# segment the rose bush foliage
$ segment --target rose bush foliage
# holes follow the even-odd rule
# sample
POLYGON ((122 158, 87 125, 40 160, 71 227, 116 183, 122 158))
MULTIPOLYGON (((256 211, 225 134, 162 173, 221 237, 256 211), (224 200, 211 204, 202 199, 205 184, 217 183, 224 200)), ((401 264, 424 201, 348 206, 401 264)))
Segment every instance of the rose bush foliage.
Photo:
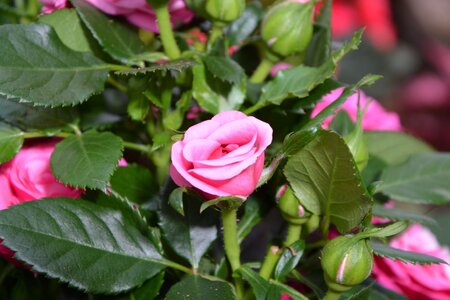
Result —
MULTIPOLYGON (((183 1, 173 0, 125 1, 101 0, 39 1, 6 3, 0 10, 0 117, 0 249, 0 299, 146 299, 360 299, 399 297, 447 299, 450 295, 448 275, 448 252, 423 225, 432 225, 435 220, 418 212, 423 206, 450 204, 450 154, 437 152, 408 132, 398 115, 373 98, 367 87, 379 78, 371 74, 354 83, 343 83, 335 72, 342 58, 361 43, 362 30, 343 43, 332 43, 332 34, 354 27, 332 22, 330 16, 344 14, 349 7, 338 1, 281 1, 269 6, 263 1, 183 1), (399 201, 418 206, 415 210, 402 210, 399 201)), ((385 50, 396 41, 383 4, 370 4, 383 15, 368 14, 361 1, 352 1, 351 11, 362 12, 355 23, 368 25, 369 39, 385 50), (374 24, 381 20, 389 36, 382 40, 374 24)))

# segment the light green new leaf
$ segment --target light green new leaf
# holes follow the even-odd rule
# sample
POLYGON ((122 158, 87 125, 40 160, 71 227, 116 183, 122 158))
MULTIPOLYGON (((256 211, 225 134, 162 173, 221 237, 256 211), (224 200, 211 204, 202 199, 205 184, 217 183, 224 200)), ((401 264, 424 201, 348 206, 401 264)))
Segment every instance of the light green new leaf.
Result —
POLYGON ((439 258, 419 253, 401 250, 393 248, 385 244, 380 243, 371 241, 370 243, 371 247, 376 255, 394 260, 399 260, 408 263, 417 264, 417 263, 422 265, 427 264, 449 264, 443 260, 439 258))
POLYGON ((124 63, 131 63, 136 62, 136 57, 144 51, 144 45, 141 40, 140 40, 136 30, 125 24, 113 19, 96 9, 94 6, 83 0, 71 0, 82 20, 95 38, 106 52, 116 59, 124 63))
POLYGON ((51 157, 51 166, 54 176, 63 183, 76 187, 99 189, 105 189, 109 179, 115 170, 122 155, 123 148, 121 139, 113 134, 108 132, 100 133, 92 131, 81 135, 72 135, 56 145, 55 149, 51 157))
POLYGON ((92 52, 90 46, 88 39, 85 33, 80 20, 75 10, 73 9, 60 9, 62 10, 57 10, 50 14, 44 14, 39 18, 39 22, 52 26, 56 32, 58 36, 64 44, 75 51, 84 52, 92 52))
POLYGON ((363 134, 370 154, 382 160, 388 165, 396 165, 404 162, 411 156, 416 154, 432 152, 433 150, 430 146, 410 135, 401 132, 387 131, 386 132, 380 131, 370 131, 363 134))
POLYGON ((230 284, 224 281, 213 281, 202 277, 197 275, 192 275, 185 278, 181 281, 172 286, 166 296, 165 300, 204 300, 208 299, 221 300, 232 300, 236 299, 234 292, 230 284))
POLYGON ((167 262, 161 256, 147 238, 117 211, 102 207, 80 199, 56 198, 27 202, 9 208, 0 212, 0 236, 4 245, 16 252, 16 257, 32 266, 33 270, 68 283, 73 286, 92 293, 116 293, 128 290, 141 284, 161 271, 167 262))
POLYGON ((450 153, 427 153, 413 156, 403 164, 386 168, 383 172, 380 179, 383 183, 377 188, 377 192, 381 192, 396 200, 413 203, 432 204, 446 204, 450 203, 450 153))
POLYGON ((16 154, 21 148, 24 140, 23 133, 22 131, 16 128, 10 126, 0 122, 0 164, 8 161, 13 158, 16 154))
POLYGON ((33 24, 29 25, 0 25, 0 84, 0 95, 4 95, 9 99, 16 101, 31 102, 37 105, 52 106, 64 106, 78 104, 86 100, 92 95, 101 92, 104 88, 104 83, 108 74, 108 65, 89 53, 76 52, 64 45, 50 26, 43 24, 33 24))
POLYGON ((342 233, 347 232, 359 224, 370 209, 370 200, 366 195, 361 183, 356 166, 351 153, 344 141, 340 136, 333 132, 323 131, 313 140, 289 159, 284 169, 284 174, 301 203, 310 211, 323 216, 337 226, 338 230, 342 233))

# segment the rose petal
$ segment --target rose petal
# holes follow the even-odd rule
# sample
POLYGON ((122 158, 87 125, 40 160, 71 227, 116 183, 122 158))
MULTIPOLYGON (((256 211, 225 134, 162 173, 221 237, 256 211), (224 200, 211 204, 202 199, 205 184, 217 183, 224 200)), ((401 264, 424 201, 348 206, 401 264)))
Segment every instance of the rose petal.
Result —
POLYGON ((253 155, 247 159, 239 162, 219 167, 199 168, 188 170, 190 174, 202 180, 210 180, 217 181, 230 179, 235 176, 239 174, 244 170, 256 162, 257 156, 253 155))
POLYGON ((183 140, 186 144, 187 143, 193 140, 200 139, 205 139, 208 137, 216 130, 220 127, 220 123, 217 122, 212 120, 207 120, 192 126, 185 132, 183 140))
POLYGON ((234 144, 243 145, 251 141, 255 134, 257 134, 257 128, 253 122, 248 118, 239 120, 232 121, 221 126, 217 129, 210 135, 209 135, 208 139, 212 139, 217 141, 223 145, 234 144))
POLYGON ((190 162, 194 162, 203 160, 207 160, 211 155, 214 152, 219 148, 221 148, 221 144, 216 141, 207 139, 199 139, 197 140, 193 140, 185 144, 183 151, 183 156, 186 160, 190 162))
POLYGON ((239 120, 247 118, 247 115, 239 111, 225 111, 216 115, 211 119, 218 122, 222 125, 229 123, 233 121, 239 120))

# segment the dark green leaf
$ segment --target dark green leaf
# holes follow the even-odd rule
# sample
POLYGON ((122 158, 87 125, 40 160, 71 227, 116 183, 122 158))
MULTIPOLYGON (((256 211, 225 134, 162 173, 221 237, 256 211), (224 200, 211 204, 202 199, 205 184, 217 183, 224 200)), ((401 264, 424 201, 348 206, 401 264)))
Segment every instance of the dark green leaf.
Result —
POLYGON ((5 245, 16 252, 16 257, 33 266, 34 270, 68 283, 73 286, 94 293, 118 293, 140 285, 146 280, 160 272, 165 266, 166 262, 156 250, 152 244, 117 211, 109 209, 78 199, 56 198, 27 202, 9 208, 0 212, 0 237, 5 245))
POLYGON ((332 91, 338 88, 343 86, 343 85, 336 81, 332 79, 326 79, 325 81, 317 86, 311 91, 307 97, 303 98, 294 105, 295 109, 311 109, 314 107, 315 103, 319 102, 323 97, 324 96, 328 94, 332 91))
POLYGON ((300 98, 307 97, 310 91, 330 77, 334 72, 338 61, 349 51, 357 47, 360 42, 362 32, 357 32, 352 39, 346 43, 346 44, 324 63, 319 67, 309 67, 304 65, 300 65, 286 70, 280 71, 274 79, 263 87, 263 91, 259 103, 261 105, 265 105, 268 103, 279 105, 282 101, 288 97, 294 96, 300 98))
POLYGON ((45 129, 53 129, 66 127, 68 123, 73 122, 77 115, 76 109, 71 107, 57 108, 36 107, 30 104, 24 103, 18 103, 8 100, 6 100, 4 96, 0 96, 0 120, 20 128, 30 130, 36 129, 40 130, 45 129))
POLYGON ((212 206, 216 206, 220 208, 227 209, 236 209, 242 205, 244 203, 245 199, 239 197, 229 196, 223 196, 225 197, 221 197, 206 201, 201 205, 200 210, 201 213, 208 208, 212 206))
POLYGON ((43 24, 33 24, 31 25, 4 25, 0 27, 0 75, 0 94, 15 101, 30 102, 38 105, 51 106, 74 105, 87 100, 91 95, 102 91, 108 74, 107 70, 109 67, 91 54, 73 51, 64 45, 50 26, 43 24))
POLYGON ((347 232, 359 224, 370 209, 370 199, 366 196, 359 177, 353 157, 343 139, 337 133, 322 131, 317 137, 289 159, 284 170, 285 175, 300 202, 310 211, 316 214, 323 215, 336 226, 341 233, 347 232))
POLYGON ((285 137, 285 140, 283 144, 284 152, 288 155, 293 155, 301 150, 313 140, 317 136, 320 131, 316 128, 310 128, 302 129, 285 137))
POLYGON ((316 23, 314 27, 314 34, 311 41, 308 46, 306 50, 305 58, 304 60, 306 65, 311 66, 319 66, 322 64, 330 57, 332 49, 331 22, 331 14, 332 0, 327 0, 322 8, 319 15, 316 18, 316 23))
POLYGON ((16 128, 7 125, 3 123, 0 123, 0 164, 8 161, 12 159, 21 148, 24 140, 23 132, 16 128))
POLYGON ((61 142, 57 144, 51 158, 51 166, 54 176, 60 181, 64 183, 75 187, 105 189, 107 182, 117 166, 118 162, 122 156, 122 140, 113 134, 108 132, 100 133, 92 131, 81 135, 73 135, 65 139, 61 142))
POLYGON ((155 299, 158 295, 164 281, 164 272, 160 272, 152 278, 144 283, 142 286, 131 292, 129 297, 125 298, 128 300, 151 300, 155 299))
MULTIPOLYGON (((243 102, 245 97, 245 80, 239 85, 233 85, 228 89, 223 94, 215 91, 209 84, 207 77, 205 66, 201 63, 199 63, 193 67, 193 95, 196 100, 203 109, 211 113, 216 114, 222 111, 238 109, 243 102)), ((222 88, 226 88, 223 85, 222 83, 222 88)))
POLYGON ((433 150, 430 146, 410 135, 400 132, 389 131, 387 132, 378 132, 375 131, 371 132, 367 132, 363 135, 370 154, 382 160, 388 165, 396 165, 404 162, 413 155, 423 153, 432 152, 433 150))
POLYGON ((185 190, 186 189, 179 187, 181 188, 177 188, 172 191, 169 197, 169 202, 170 206, 183 216, 185 216, 183 204, 183 194, 185 190))
POLYGON ((136 30, 134 30, 129 26, 115 20, 104 14, 87 2, 82 0, 71 0, 82 20, 95 38, 106 52, 116 59, 124 63, 131 63, 136 62, 135 57, 144 51, 144 46, 138 35, 136 30))
POLYGON ((261 4, 255 1, 247 4, 245 9, 242 15, 236 20, 231 23, 226 30, 228 40, 229 38, 230 45, 236 45, 248 38, 254 32, 258 25, 260 20, 262 17, 264 12, 261 4))
POLYGON ((382 174, 380 179, 383 183, 378 187, 377 191, 381 192, 396 200, 413 203, 434 204, 445 204, 450 203, 450 154, 446 153, 431 153, 429 154, 420 154, 413 156, 406 162, 400 165, 386 168, 382 174))
POLYGON ((404 221, 415 222, 423 224, 429 226, 437 226, 437 222, 433 218, 413 212, 399 209, 387 208, 381 205, 374 205, 372 210, 372 214, 379 217, 386 218, 396 221, 404 221))
POLYGON ((185 278, 181 281, 171 287, 171 288, 167 294, 165 300, 204 300, 208 299, 221 300, 232 300, 236 299, 234 292, 230 284, 224 281, 213 281, 196 275, 192 275, 185 278))
POLYGON ((195 61, 191 60, 176 60, 158 64, 154 64, 150 66, 142 68, 133 69, 122 71, 116 71, 115 74, 122 75, 131 75, 144 74, 152 72, 163 71, 172 71, 170 70, 178 71, 182 71, 195 65, 195 61))
POLYGON ((125 167, 117 168, 110 180, 111 190, 119 195, 139 204, 148 201, 153 197, 158 194, 158 186, 151 172, 147 169, 141 166, 133 164, 125 167))
POLYGON ((269 208, 269 204, 261 199, 253 197, 249 197, 244 204, 244 211, 243 215, 240 219, 238 226, 238 238, 240 242, 250 233, 253 227, 259 223, 264 216, 268 212, 269 208))
POLYGON ((252 288, 256 298, 256 300, 265 300, 269 287, 269 282, 262 277, 247 266, 241 266, 241 267, 239 271, 244 279, 245 280, 249 283, 252 288))
POLYGON ((351 134, 355 128, 355 124, 354 123, 348 114, 345 110, 341 110, 337 112, 337 113, 330 124, 330 130, 332 130, 338 133, 342 136, 345 136, 351 134))
POLYGON ((297 300, 308 300, 308 298, 303 295, 293 288, 289 286, 274 280, 270 280, 270 286, 268 291, 267 300, 277 300, 281 298, 281 294, 285 294, 289 295, 292 299, 297 300))
POLYGON ((221 80, 229 82, 233 84, 240 84, 243 79, 244 81, 245 75, 244 71, 238 63, 229 58, 217 56, 204 56, 202 58, 208 71, 214 76, 221 80))
POLYGON ((283 281, 286 276, 295 268, 303 255, 305 247, 305 241, 297 241, 288 247, 284 249, 279 259, 275 268, 274 275, 275 279, 279 281, 283 281))
POLYGON ((162 230, 163 237, 170 247, 179 255, 189 261, 194 268, 198 268, 200 260, 217 237, 217 222, 219 219, 218 213, 213 210, 207 210, 200 214, 200 200, 187 194, 183 197, 184 203, 183 205, 185 216, 183 217, 168 204, 166 199, 161 199, 161 208, 158 215, 160 220, 159 224, 162 230))
POLYGON ((52 14, 44 14, 39 18, 39 22, 42 23, 47 24, 53 27, 61 41, 68 47, 75 51, 84 52, 92 52, 90 46, 88 39, 84 31, 80 20, 75 10, 73 9, 63 9, 59 10, 55 10, 52 14))
POLYGON ((448 263, 439 258, 419 253, 401 250, 393 248, 385 244, 377 242, 371 241, 370 243, 371 247, 376 255, 394 260, 399 260, 406 263, 418 264, 422 265, 429 264, 446 264, 448 263))

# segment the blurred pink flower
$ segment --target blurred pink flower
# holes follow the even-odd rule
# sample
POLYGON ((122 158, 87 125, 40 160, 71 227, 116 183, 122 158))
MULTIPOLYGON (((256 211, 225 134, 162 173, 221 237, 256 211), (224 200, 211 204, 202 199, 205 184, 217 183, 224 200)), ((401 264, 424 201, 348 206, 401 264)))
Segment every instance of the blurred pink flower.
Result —
MULTIPOLYGON (((400 261, 395 261, 385 258, 376 257, 373 274, 377 282, 389 289, 405 295, 412 300, 421 300, 425 299, 442 300, 450 299, 450 266, 445 264, 421 265, 408 264, 400 261)), ((390 242, 390 246, 401 250, 417 252, 441 258, 445 261, 450 262, 450 252, 448 248, 440 246, 436 238, 428 229, 416 224, 411 226, 408 230, 390 242)))
MULTIPOLYGON (((340 108, 347 112, 352 120, 356 122, 358 109, 358 97, 359 99, 361 109, 366 109, 363 119, 362 124, 364 130, 395 131, 401 131, 402 129, 399 116, 396 113, 385 110, 378 101, 365 95, 361 90, 359 93, 355 93, 348 98, 340 108)), ((323 97, 322 101, 318 102, 312 112, 311 117, 315 117, 320 112, 330 104, 339 98, 343 91, 343 88, 338 88, 323 97)), ((328 128, 333 118, 333 115, 324 120, 323 125, 324 128, 328 128)))
MULTIPOLYGON (((155 13, 146 0, 135 0, 131 1, 127 0, 85 0, 107 14, 121 16, 125 17, 129 22, 138 27, 155 32, 159 32, 159 30, 155 13)), ((193 12, 189 10, 184 1, 185 0, 170 0, 168 6, 172 24, 174 26, 190 22, 194 16, 193 12)), ((66 0, 40 0, 43 5, 42 13, 50 13, 55 10, 67 7, 70 3, 66 0)))

